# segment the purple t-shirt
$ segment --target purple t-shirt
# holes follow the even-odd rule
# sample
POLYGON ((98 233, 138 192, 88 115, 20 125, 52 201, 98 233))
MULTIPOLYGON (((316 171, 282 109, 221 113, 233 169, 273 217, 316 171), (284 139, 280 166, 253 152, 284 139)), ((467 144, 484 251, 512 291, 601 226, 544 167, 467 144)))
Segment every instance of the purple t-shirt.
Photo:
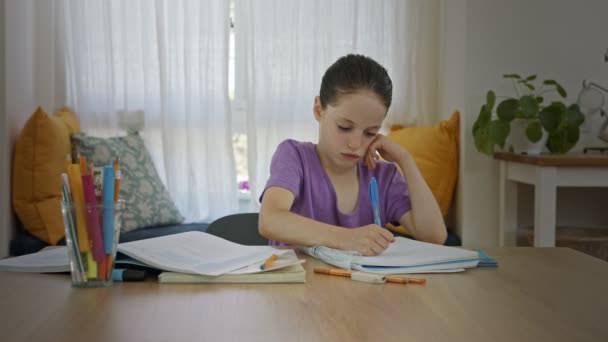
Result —
MULTIPOLYGON (((331 181, 323 168, 315 151, 315 144, 308 142, 300 142, 293 140, 284 140, 278 147, 272 159, 270 169, 270 176, 264 189, 274 186, 286 188, 294 194, 294 201, 290 210, 295 213, 328 224, 349 228, 360 227, 374 222, 371 204, 368 193, 369 182, 372 176, 377 179, 379 194, 380 217, 382 226, 389 222, 397 222, 407 212, 411 209, 411 204, 408 189, 403 176, 392 162, 377 161, 375 169, 368 169, 360 160, 358 164, 359 190, 357 202, 354 210, 350 213, 340 213, 337 204, 337 197, 331 181)), ((277 241, 270 241, 270 245, 285 245, 277 241)))

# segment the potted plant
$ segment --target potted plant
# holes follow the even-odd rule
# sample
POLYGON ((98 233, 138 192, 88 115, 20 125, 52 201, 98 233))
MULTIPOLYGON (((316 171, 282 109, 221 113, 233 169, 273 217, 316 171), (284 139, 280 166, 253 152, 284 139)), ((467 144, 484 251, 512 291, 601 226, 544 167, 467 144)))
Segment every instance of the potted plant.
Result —
POLYGON ((568 105, 560 101, 554 101, 545 106, 543 95, 549 92, 556 92, 564 99, 567 95, 565 90, 556 80, 544 80, 539 88, 533 83, 538 79, 536 75, 525 77, 515 74, 505 74, 503 78, 512 80, 515 97, 506 97, 494 108, 496 101, 496 94, 491 90, 487 92, 486 102, 482 107, 473 127, 474 142, 477 150, 490 156, 494 151, 495 145, 504 150, 505 143, 509 137, 513 152, 520 153, 539 154, 544 146, 552 153, 565 153, 575 146, 579 139, 579 129, 584 120, 584 116, 576 103, 568 105))

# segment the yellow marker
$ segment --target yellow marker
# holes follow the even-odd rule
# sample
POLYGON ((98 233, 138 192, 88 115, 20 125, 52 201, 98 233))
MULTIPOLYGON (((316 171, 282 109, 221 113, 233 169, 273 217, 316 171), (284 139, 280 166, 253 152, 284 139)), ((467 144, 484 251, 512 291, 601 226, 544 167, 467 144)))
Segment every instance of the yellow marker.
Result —
POLYGON ((273 262, 277 259, 277 255, 276 254, 272 254, 264 263, 264 264, 259 267, 261 268, 259 269, 264 270, 269 267, 272 263, 273 262))
POLYGON ((90 245, 86 221, 86 213, 84 203, 84 197, 82 187, 82 181, 80 165, 76 164, 72 164, 68 166, 68 175, 73 201, 70 205, 74 211, 76 218, 76 231, 79 250, 82 252, 88 252, 90 249, 90 245))
POLYGON ((86 254, 87 268, 87 275, 88 279, 93 279, 97 278, 97 264, 93 257, 92 253, 91 251, 84 253, 86 254))
POLYGON ((69 152, 66 156, 66 173, 68 168, 72 163, 72 158, 70 153, 69 152))

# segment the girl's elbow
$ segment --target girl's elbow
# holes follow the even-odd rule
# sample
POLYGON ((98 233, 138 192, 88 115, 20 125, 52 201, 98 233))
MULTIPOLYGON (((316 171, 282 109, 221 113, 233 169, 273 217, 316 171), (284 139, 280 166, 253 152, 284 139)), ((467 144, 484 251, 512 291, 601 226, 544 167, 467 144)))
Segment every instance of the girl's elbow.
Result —
POLYGON ((266 215, 262 212, 260 212, 258 219, 258 233, 264 237, 268 238, 269 230, 268 232, 267 225, 266 221, 267 223, 266 215))
POLYGON ((436 244, 443 245, 444 245, 447 239, 447 230, 444 224, 442 224, 437 227, 436 232, 433 237, 431 242, 436 244))
POLYGON ((269 214, 261 210, 258 219, 258 230, 259 234, 268 239, 273 239, 274 236, 270 222, 272 221, 271 217, 269 217, 269 214))
POLYGON ((444 227, 444 229, 437 234, 434 242, 435 244, 444 245, 447 239, 447 232, 444 227))

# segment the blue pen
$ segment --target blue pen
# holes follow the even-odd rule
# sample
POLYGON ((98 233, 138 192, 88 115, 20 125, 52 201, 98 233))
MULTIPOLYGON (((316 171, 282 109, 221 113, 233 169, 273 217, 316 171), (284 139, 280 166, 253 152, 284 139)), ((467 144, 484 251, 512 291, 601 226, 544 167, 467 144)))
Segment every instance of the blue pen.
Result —
POLYGON ((103 179, 102 198, 103 210, 102 223, 103 221, 102 230, 104 251, 107 255, 112 253, 114 233, 114 171, 113 166, 105 166, 103 169, 103 179))
POLYGON ((374 218, 374 223, 377 225, 381 226, 381 223, 379 209, 379 198, 377 181, 376 181, 375 177, 371 177, 368 190, 371 204, 374 218))

